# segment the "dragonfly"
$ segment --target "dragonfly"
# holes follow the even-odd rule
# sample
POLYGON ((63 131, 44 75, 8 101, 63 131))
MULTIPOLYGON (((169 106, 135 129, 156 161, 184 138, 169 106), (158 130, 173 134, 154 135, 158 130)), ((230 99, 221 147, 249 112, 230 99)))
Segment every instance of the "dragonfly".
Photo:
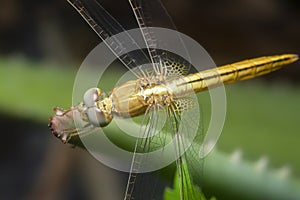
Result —
MULTIPOLYGON (((272 72, 296 61, 299 57, 294 54, 286 54, 254 58, 198 72, 190 73, 191 64, 167 51, 158 48, 160 42, 149 27, 157 25, 152 19, 155 18, 147 8, 147 4, 153 4, 152 8, 161 14, 159 18, 167 22, 165 27, 175 29, 175 25, 159 0, 148 1, 144 0, 128 0, 141 34, 146 45, 146 49, 125 53, 126 46, 113 35, 124 31, 126 39, 132 42, 139 50, 139 45, 135 43, 135 38, 131 35, 95 0, 67 0, 85 20, 107 46, 133 75, 136 79, 128 81, 116 86, 107 96, 103 90, 96 87, 87 90, 83 97, 83 101, 67 110, 55 108, 55 115, 51 116, 49 126, 53 134, 65 143, 74 137, 88 135, 94 130, 108 126, 114 118, 131 118, 142 116, 141 125, 139 131, 139 136, 136 141, 131 163, 129 176, 124 198, 126 200, 134 199, 137 179, 141 165, 150 165, 146 157, 138 157, 138 152, 147 153, 162 148, 166 145, 168 138, 175 139, 173 143, 180 189, 180 199, 199 199, 193 185, 198 177, 191 174, 192 168, 190 164, 191 160, 186 155, 187 148, 196 158, 201 148, 193 143, 203 143, 203 137, 201 127, 196 132, 196 136, 190 133, 194 126, 192 124, 197 124, 198 118, 194 119, 193 110, 198 109, 194 94, 217 87, 223 84, 228 84, 257 77, 272 72), (74 122, 75 117, 80 119, 84 124, 78 127, 74 122), (144 68, 145 63, 150 64, 144 68)), ((178 45, 185 50, 186 47, 178 35, 178 45)))

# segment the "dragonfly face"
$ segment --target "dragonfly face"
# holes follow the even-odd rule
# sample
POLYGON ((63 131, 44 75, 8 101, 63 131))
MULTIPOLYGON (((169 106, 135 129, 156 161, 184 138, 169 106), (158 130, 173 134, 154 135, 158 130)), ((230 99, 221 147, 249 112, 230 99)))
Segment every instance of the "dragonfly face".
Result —
POLYGON ((53 135, 60 139, 63 143, 67 143, 71 136, 77 134, 78 130, 74 122, 74 117, 77 116, 81 116, 80 111, 76 108, 72 106, 70 109, 66 110, 56 107, 54 109, 55 115, 50 117, 50 122, 48 125, 53 135))
POLYGON ((97 88, 92 88, 88 90, 85 92, 83 99, 85 109, 84 112, 86 115, 87 119, 93 126, 98 127, 104 127, 108 125, 111 122, 112 118, 112 102, 101 89, 97 88))
POLYGON ((97 88, 91 88, 84 93, 83 102, 76 106, 72 106, 69 110, 64 110, 60 108, 54 107, 55 115, 50 117, 49 127, 52 133, 64 143, 68 142, 70 138, 81 133, 88 132, 89 129, 93 129, 99 127, 105 127, 111 122, 112 118, 112 102, 101 89, 97 88), (74 119, 77 119, 81 125, 79 128, 74 119))

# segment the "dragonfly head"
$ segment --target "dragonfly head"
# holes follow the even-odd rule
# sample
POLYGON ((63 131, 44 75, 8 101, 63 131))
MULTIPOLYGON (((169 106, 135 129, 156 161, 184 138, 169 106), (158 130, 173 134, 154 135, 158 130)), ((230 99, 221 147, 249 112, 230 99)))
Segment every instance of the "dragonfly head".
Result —
POLYGON ((86 113, 88 120, 93 126, 98 127, 103 127, 108 125, 111 121, 113 116, 112 115, 112 103, 111 99, 106 96, 106 95, 101 89, 97 88, 92 88, 88 90, 87 90, 84 95, 83 102, 86 108, 86 113))
POLYGON ((60 108, 54 107, 55 115, 51 116, 50 119, 49 127, 52 133, 57 137, 62 140, 62 142, 66 143, 74 136, 78 135, 82 132, 85 132, 87 128, 91 126, 98 127, 103 127, 107 125, 111 122, 112 118, 111 110, 112 106, 112 101, 107 97, 103 91, 97 88, 91 88, 84 94, 84 98, 83 102, 76 106, 72 106, 69 110, 64 110, 60 108))

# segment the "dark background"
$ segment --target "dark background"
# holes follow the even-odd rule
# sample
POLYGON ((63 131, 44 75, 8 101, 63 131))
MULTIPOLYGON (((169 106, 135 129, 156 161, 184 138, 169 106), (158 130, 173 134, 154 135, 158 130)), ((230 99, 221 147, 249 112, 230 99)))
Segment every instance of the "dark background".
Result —
MULTIPOLYGON (((299 53, 299 20, 300 16, 299 9, 299 2, 295 0, 277 0, 253 1, 249 0, 237 1, 202 1, 190 0, 186 1, 176 0, 165 0, 163 2, 179 31, 183 32, 198 41, 211 55, 217 64, 223 64, 255 56, 288 53, 299 53)), ((100 42, 98 38, 74 9, 64 1, 31 1, 3 0, 0 12, 1 41, 0 55, 8 55, 21 54, 31 59, 37 59, 41 60, 50 59, 59 63, 77 60, 79 63, 93 47, 100 42)), ((137 27, 127 1, 100 1, 101 5, 105 8, 127 29, 137 27)), ((290 75, 295 81, 297 78, 294 69, 280 73, 285 76, 290 75)))

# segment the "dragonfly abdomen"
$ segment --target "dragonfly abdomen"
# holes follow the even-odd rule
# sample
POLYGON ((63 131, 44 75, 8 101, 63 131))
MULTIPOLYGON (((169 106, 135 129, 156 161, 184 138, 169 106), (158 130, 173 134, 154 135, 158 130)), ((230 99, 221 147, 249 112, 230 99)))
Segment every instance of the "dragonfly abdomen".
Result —
POLYGON ((246 60, 226 65, 216 68, 207 70, 186 76, 185 78, 185 82, 191 85, 195 92, 200 92, 205 90, 209 88, 213 88, 218 86, 221 84, 228 84, 236 82, 241 80, 245 80, 260 76, 271 72, 279 69, 286 65, 290 64, 294 62, 298 59, 298 56, 294 54, 282 54, 284 55, 267 56, 246 60))

